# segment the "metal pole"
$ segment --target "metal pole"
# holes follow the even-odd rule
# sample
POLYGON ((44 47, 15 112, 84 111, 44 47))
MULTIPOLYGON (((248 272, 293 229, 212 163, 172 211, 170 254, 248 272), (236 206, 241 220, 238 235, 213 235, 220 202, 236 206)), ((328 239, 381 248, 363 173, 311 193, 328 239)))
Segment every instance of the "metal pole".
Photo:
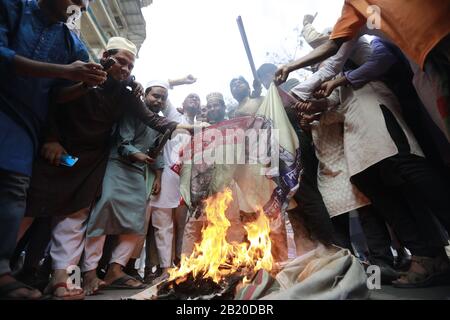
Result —
POLYGON ((259 79, 257 75, 256 69, 252 55, 248 41, 243 23, 241 16, 238 16, 237 21, 238 26, 241 36, 246 52, 249 62, 252 72, 254 79, 259 81, 259 79))

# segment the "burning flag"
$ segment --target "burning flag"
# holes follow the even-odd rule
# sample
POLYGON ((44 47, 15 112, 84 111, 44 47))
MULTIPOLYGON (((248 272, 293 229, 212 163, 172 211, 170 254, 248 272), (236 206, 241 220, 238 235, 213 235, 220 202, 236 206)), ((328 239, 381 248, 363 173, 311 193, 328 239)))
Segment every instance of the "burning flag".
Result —
POLYGON ((238 199, 242 212, 252 212, 256 206, 262 207, 264 213, 272 219, 276 218, 290 206, 295 208, 295 203, 289 203, 298 186, 300 171, 300 154, 299 143, 296 133, 289 121, 277 88, 272 84, 267 95, 255 116, 238 117, 209 127, 196 134, 189 145, 182 150, 181 191, 184 200, 194 214, 201 214, 201 204, 205 199, 229 186, 234 181, 239 186, 240 192, 238 199))
POLYGON ((247 241, 240 243, 233 242, 229 243, 226 239, 228 229, 231 225, 225 213, 232 200, 232 193, 230 188, 209 198, 205 201, 205 211, 207 223, 202 232, 202 241, 195 245, 194 251, 189 257, 182 255, 180 267, 169 270, 169 280, 160 287, 158 297, 174 296, 178 298, 190 297, 191 292, 195 297, 208 294, 222 297, 225 292, 230 292, 241 281, 248 281, 247 276, 251 277, 259 270, 273 271, 273 259, 271 253, 270 227, 268 218, 263 213, 261 209, 257 209, 258 213, 257 219, 244 225, 247 235, 247 241))

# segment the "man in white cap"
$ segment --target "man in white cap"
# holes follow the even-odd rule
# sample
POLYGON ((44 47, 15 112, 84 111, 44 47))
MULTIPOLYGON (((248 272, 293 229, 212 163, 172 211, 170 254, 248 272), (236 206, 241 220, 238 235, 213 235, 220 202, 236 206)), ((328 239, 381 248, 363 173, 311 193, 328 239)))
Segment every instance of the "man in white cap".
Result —
MULTIPOLYGON (((142 250, 146 242, 145 273, 145 280, 151 272, 151 268, 148 266, 157 266, 159 263, 158 253, 156 249, 154 233, 153 227, 150 223, 151 206, 147 204, 150 200, 151 195, 159 194, 161 190, 161 181, 162 171, 164 167, 164 161, 162 156, 162 163, 161 170, 155 171, 155 180, 159 181, 158 190, 155 190, 155 186, 147 176, 147 202, 144 206, 146 210, 145 229, 144 236, 139 239, 136 245, 127 265, 124 269, 125 273, 132 276, 137 279, 142 279, 136 267, 136 260, 141 257, 142 250)), ((151 80, 146 86, 144 102, 149 109, 156 113, 164 111, 164 115, 169 119, 180 120, 181 116, 170 103, 168 99, 168 91, 172 86, 169 82, 161 80, 151 80)), ((148 176, 152 175, 151 172, 148 176)))
POLYGON ((106 82, 100 86, 92 88, 78 85, 66 89, 61 95, 57 102, 64 103, 63 107, 56 108, 49 116, 49 124, 42 152, 43 157, 37 160, 34 167, 26 214, 33 217, 40 216, 53 216, 55 220, 52 234, 51 251, 54 273, 47 291, 59 299, 84 299, 83 289, 67 286, 68 268, 78 264, 84 248, 86 226, 91 206, 100 195, 112 139, 111 131, 127 112, 138 118, 146 125, 162 133, 177 129, 189 129, 189 126, 183 126, 159 116, 148 109, 139 97, 135 96, 128 87, 135 85, 130 79, 137 51, 136 46, 127 39, 115 37, 108 42, 106 50, 101 61, 104 66, 109 58, 116 62, 107 70, 108 77, 106 82), (61 155, 70 155, 79 159, 72 167, 60 166, 61 155))
MULTIPOLYGON (((180 177, 177 169, 177 165, 179 161, 179 153, 182 147, 190 141, 190 136, 184 135, 180 135, 168 142, 164 148, 164 167, 161 182, 161 192, 157 195, 153 196, 149 204, 151 207, 151 225, 154 229, 155 243, 159 258, 159 266, 152 277, 149 273, 149 269, 147 269, 147 281, 161 273, 164 278, 168 268, 172 267, 173 259, 179 260, 181 256, 181 250, 184 230, 187 212, 187 206, 179 204, 181 200, 180 187, 180 177)), ((195 118, 200 109, 200 98, 197 94, 191 93, 185 99, 183 103, 183 115, 179 114, 174 107, 169 103, 166 108, 160 110, 166 115, 169 120, 176 120, 183 124, 188 124, 193 125, 195 122, 195 118)), ((146 91, 146 101, 155 89, 154 88, 150 91, 146 91)), ((147 250, 147 254, 151 253, 147 250)))
MULTIPOLYGON (((136 247, 141 241, 146 233, 148 218, 146 220, 146 202, 148 193, 155 194, 160 193, 161 175, 164 164, 162 155, 154 155, 148 151, 157 146, 160 136, 158 132, 146 126, 135 116, 126 116, 120 123, 116 142, 111 150, 103 184, 103 190, 101 198, 96 202, 91 212, 88 222, 84 257, 82 265, 83 279, 83 288, 87 296, 93 294, 104 285, 112 289, 139 289, 144 287, 142 282, 125 272, 124 267, 126 267, 136 247), (115 236, 114 244, 106 274, 102 282, 97 276, 97 267, 102 256, 104 244, 107 236, 115 236), (151 158, 149 154, 156 158, 151 158)), ((161 82, 154 82, 146 98, 146 106, 156 113, 166 104, 169 84, 161 82)))
MULTIPOLYGON (((175 164, 176 160, 169 160, 172 158, 178 159, 178 155, 173 153, 174 146, 179 145, 184 138, 177 136, 165 145, 163 154, 164 160, 164 165, 167 169, 161 180, 165 182, 161 184, 162 191, 159 194, 166 193, 160 197, 166 198, 165 203, 172 203, 172 207, 166 210, 174 214, 172 220, 172 214, 165 214, 160 219, 156 217, 155 223, 158 227, 159 249, 156 247, 155 230, 152 224, 146 222, 146 227, 148 224, 147 237, 138 243, 124 271, 128 274, 136 278, 141 278, 138 272, 135 268, 135 261, 141 256, 144 240, 146 241, 145 282, 149 283, 157 277, 161 275, 160 261, 158 252, 162 250, 164 263, 171 266, 172 256, 171 240, 174 236, 173 231, 175 227, 175 256, 179 258, 181 250, 181 243, 184 226, 186 211, 184 207, 179 207, 179 196, 176 190, 179 190, 179 184, 171 182, 174 178, 169 171, 171 164, 175 164), (165 244, 170 242, 170 246, 165 244)), ((162 113, 168 120, 184 123, 188 123, 184 116, 172 105, 168 98, 168 90, 176 86, 196 83, 196 78, 190 74, 181 78, 167 81, 161 80, 152 80, 146 86, 144 102, 150 110, 156 113, 162 113)), ((149 202, 147 212, 148 219, 150 219, 152 208, 150 200, 149 202)), ((149 196, 158 194, 151 191, 149 196)), ((150 193, 152 188, 148 188, 148 192, 150 193)), ((158 213, 152 215, 158 216, 158 213)))

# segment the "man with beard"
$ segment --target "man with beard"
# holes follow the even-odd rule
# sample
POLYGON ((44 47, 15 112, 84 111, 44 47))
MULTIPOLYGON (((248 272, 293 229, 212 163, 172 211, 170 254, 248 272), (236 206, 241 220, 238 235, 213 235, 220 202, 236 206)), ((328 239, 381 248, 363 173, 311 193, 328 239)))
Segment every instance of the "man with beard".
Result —
MULTIPOLYGON (((181 249, 187 211, 186 205, 180 205, 181 196, 180 191, 180 178, 178 170, 179 156, 181 148, 190 141, 190 136, 185 135, 181 135, 165 144, 163 157, 165 163, 162 175, 161 186, 161 192, 153 197, 150 202, 151 210, 151 223, 154 230, 156 246, 159 258, 159 266, 161 273, 160 280, 167 276, 167 271, 173 264, 172 258, 174 255, 177 260, 181 257, 181 249), (175 250, 173 249, 174 237, 175 239, 175 250)), ((180 123, 192 125, 196 123, 195 118, 200 112, 200 98, 196 93, 191 93, 185 99, 183 103, 183 115, 181 115, 180 123)), ((168 118, 175 116, 174 111, 176 112, 172 106, 168 106, 162 113, 166 113, 168 118)))
POLYGON ((206 110, 206 119, 209 124, 217 124, 225 120, 226 110, 226 108, 224 100, 222 94, 217 92, 209 93, 206 97, 207 101, 206 110))
MULTIPOLYGON (((240 184, 246 181, 254 181, 254 179, 259 179, 260 184, 258 189, 252 188, 247 188, 247 186, 239 185, 238 194, 239 204, 241 212, 241 219, 244 221, 253 219, 255 212, 255 205, 263 205, 260 203, 250 203, 249 198, 253 202, 257 199, 260 199, 263 193, 267 196, 271 193, 274 186, 266 177, 260 175, 259 168, 248 164, 243 165, 251 167, 241 171, 240 168, 244 169, 241 164, 234 175, 240 177, 240 184), (243 175, 247 175, 247 178, 243 178, 243 175)), ((264 99, 260 94, 260 90, 258 86, 259 82, 254 82, 254 92, 251 94, 250 86, 246 79, 241 76, 230 81, 230 89, 233 97, 237 100, 239 104, 235 112, 235 117, 255 116, 264 99)), ((276 261, 283 261, 287 260, 287 239, 284 216, 281 212, 279 217, 271 221, 272 254, 276 261)))
MULTIPOLYGON (((182 253, 188 256, 192 253, 195 243, 199 243, 201 240, 201 232, 206 222, 204 214, 199 217, 190 216, 185 227, 183 236, 182 253)), ((207 103, 206 106, 207 111, 206 116, 207 122, 212 125, 218 125, 225 120, 226 108, 223 96, 220 92, 213 92, 206 96, 207 103)), ((245 231, 240 220, 238 201, 233 201, 229 207, 227 208, 226 215, 232 226, 227 232, 227 241, 241 243, 244 239, 244 235, 245 231)), ((232 180, 230 187, 232 191, 233 199, 237 199, 236 183, 232 180)))
MULTIPOLYGON (((152 179, 153 173, 151 170, 147 170, 147 187, 148 201, 145 225, 145 236, 139 240, 127 265, 123 271, 127 274, 137 279, 142 280, 141 276, 135 267, 136 261, 141 255, 145 242, 146 244, 146 254, 144 282, 150 283, 162 274, 158 255, 158 251, 155 243, 154 228, 149 222, 151 207, 150 200, 152 195, 158 194, 161 188, 161 180, 162 170, 156 170, 155 182, 159 181, 156 189, 152 179)), ((156 80, 150 81, 147 85, 144 102, 149 109, 155 113, 161 113, 168 119, 172 121, 183 122, 183 111, 173 106, 168 98, 168 89, 172 89, 177 86, 194 84, 197 80, 193 75, 189 75, 176 79, 169 79, 168 81, 156 80)), ((180 258, 181 238, 178 233, 182 235, 184 222, 186 213, 182 210, 186 207, 181 206, 175 210, 175 220, 177 236, 176 237, 176 252, 175 259, 180 258)), ((180 137, 175 137, 174 140, 180 139, 180 137)))
POLYGON ((114 37, 109 40, 102 60, 104 64, 109 58, 116 62, 108 69, 108 80, 101 86, 93 89, 76 87, 65 88, 64 94, 58 101, 65 101, 64 106, 53 111, 41 157, 35 164, 27 207, 27 216, 54 216, 54 227, 52 232, 51 251, 54 272, 51 282, 46 291, 61 299, 82 299, 85 295, 81 288, 67 286, 68 267, 78 264, 84 248, 85 234, 90 209, 96 199, 101 195, 102 185, 112 141, 112 130, 127 112, 137 117, 146 125, 162 133, 180 128, 189 128, 163 118, 148 110, 142 101, 128 89, 134 84, 129 81, 137 51, 136 46, 128 40, 120 37, 114 37), (59 166, 63 154, 69 154, 79 159, 72 167, 59 166))
MULTIPOLYGON (((251 94, 250 86, 246 79, 241 76, 231 80, 230 85, 230 89, 233 97, 237 100, 239 104, 237 108, 234 113, 235 117, 252 115, 251 116, 255 115, 263 100, 263 98, 258 94, 251 94)), ((255 91, 258 92, 258 91, 255 87, 255 91)))
MULTIPOLYGON (((87 295, 93 294, 104 285, 112 289, 136 289, 143 288, 143 284, 123 270, 146 231, 146 206, 147 194, 146 185, 151 181, 151 194, 156 195, 160 192, 161 180, 161 175, 164 164, 161 154, 155 159, 150 158, 148 151, 158 143, 159 133, 152 129, 147 127, 135 117, 127 116, 120 122, 117 140, 111 151, 110 156, 103 183, 103 193, 99 201, 95 204, 88 222, 86 243, 82 268, 84 274, 83 288, 87 295), (103 251, 106 235, 117 236, 105 277, 103 282, 97 278, 96 271, 103 251)), ((168 84, 161 82, 154 82, 145 98, 146 107, 156 113, 166 104, 167 98, 168 84)))
POLYGON ((89 60, 87 50, 78 37, 67 28, 64 23, 69 18, 68 8, 72 6, 84 10, 90 1, 84 0, 30 0, 0 0, 0 7, 0 142, 0 204, 2 211, 0 218, 0 299, 36 299, 40 297, 40 293, 15 280, 11 275, 9 260, 14 250, 20 223, 25 211, 25 205, 34 156, 38 149, 42 126, 46 122, 50 91, 61 85, 61 79, 81 82, 88 85, 99 85, 106 79, 106 75, 98 64, 85 62, 89 60))

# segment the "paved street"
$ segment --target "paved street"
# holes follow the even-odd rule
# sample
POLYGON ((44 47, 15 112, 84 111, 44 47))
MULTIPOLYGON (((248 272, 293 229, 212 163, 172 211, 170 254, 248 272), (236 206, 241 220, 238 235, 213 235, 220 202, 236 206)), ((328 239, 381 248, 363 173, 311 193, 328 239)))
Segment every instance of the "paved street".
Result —
MULTIPOLYGON (((369 300, 450 300, 450 286, 435 287, 431 288, 411 289, 398 289, 391 286, 384 286, 379 290, 372 290, 370 296, 369 300)), ((130 297, 144 290, 106 290, 95 296, 87 297, 87 300, 119 300, 130 297)))
MULTIPOLYGON (((371 290, 369 300, 450 300, 450 285, 430 288, 408 289, 400 289, 385 285, 379 290, 371 290)), ((142 289, 140 290, 105 290, 95 296, 87 297, 87 300, 119 300, 124 298, 128 298, 138 293, 143 291, 142 289)), ((292 228, 289 222, 286 224, 287 230, 289 254, 290 259, 295 257, 295 247, 292 228)))
POLYGON ((401 289, 395 288, 391 286, 383 286, 381 290, 377 290, 371 291, 370 299, 373 300, 450 300, 450 286, 445 286, 428 288, 410 289, 401 289))

